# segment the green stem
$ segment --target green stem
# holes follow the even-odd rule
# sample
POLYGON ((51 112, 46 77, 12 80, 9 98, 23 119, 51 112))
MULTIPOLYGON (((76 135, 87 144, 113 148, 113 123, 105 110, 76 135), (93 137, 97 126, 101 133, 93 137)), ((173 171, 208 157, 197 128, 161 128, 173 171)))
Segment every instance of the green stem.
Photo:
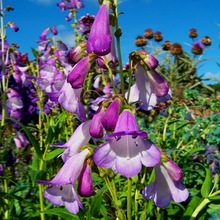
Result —
MULTIPOLYGON (((116 40, 117 50, 119 65, 120 80, 121 86, 121 94, 125 95, 124 94, 124 89, 125 91, 124 85, 124 81, 123 68, 122 59, 120 43, 120 37, 119 35, 121 34, 115 34, 116 40)), ((116 32, 118 32, 120 29, 118 22, 118 9, 117 4, 118 6, 117 0, 114 1, 114 7, 115 5, 114 9, 115 21, 116 32)))
POLYGON ((133 179, 129 178, 127 180, 128 187, 127 194, 127 219, 130 220, 132 219, 131 210, 131 200, 132 194, 131 196, 132 192, 132 180, 133 179))
POLYGON ((190 220, 194 220, 202 209, 211 201, 209 199, 205 198, 196 209, 193 213, 190 219, 190 220))

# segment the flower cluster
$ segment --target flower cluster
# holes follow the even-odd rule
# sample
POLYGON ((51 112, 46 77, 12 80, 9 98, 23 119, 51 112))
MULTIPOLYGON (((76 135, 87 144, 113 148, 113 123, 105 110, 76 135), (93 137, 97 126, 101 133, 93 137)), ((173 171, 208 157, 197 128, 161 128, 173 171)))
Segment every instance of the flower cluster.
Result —
MULTIPOLYGON (((69 212, 76 214, 83 206, 79 196, 92 196, 95 192, 90 169, 94 166, 110 169, 116 174, 129 178, 140 174, 143 166, 147 168, 155 168, 155 181, 145 187, 142 193, 145 199, 153 198, 156 205, 160 207, 167 207, 172 199, 176 202, 185 201, 189 195, 188 191, 181 181, 183 175, 179 167, 171 160, 164 156, 160 149, 149 140, 146 132, 140 130, 137 120, 137 114, 138 110, 148 111, 154 108, 158 102, 165 102, 172 97, 171 90, 167 82, 157 70, 159 60, 144 50, 135 51, 130 54, 129 61, 129 82, 125 85, 123 76, 124 72, 117 71, 117 64, 122 70, 122 65, 116 57, 113 32, 114 26, 110 26, 109 10, 115 8, 114 3, 112 8, 108 1, 103 1, 93 22, 89 15, 81 19, 77 27, 83 34, 87 35, 87 39, 71 50, 66 55, 64 50, 55 50, 56 58, 50 56, 52 48, 44 48, 45 52, 40 63, 41 70, 38 84, 46 93, 52 101, 56 101, 67 110, 78 115, 82 122, 77 128, 67 142, 61 145, 52 145, 66 150, 62 153, 63 166, 57 174, 51 181, 38 180, 37 183, 48 185, 44 193, 45 198, 53 204, 59 206, 64 205, 69 212), (94 77, 93 90, 98 91, 101 95, 93 100, 88 98, 86 107, 81 100, 92 72, 97 72, 94 77), (63 72, 59 71, 55 64, 56 59, 62 62, 63 72), (92 148, 90 143, 100 146, 92 148), (72 67, 67 63, 71 60, 72 67), (78 180, 77 192, 75 187, 78 180), (102 82, 105 87, 100 88, 102 82)), ((67 10, 67 1, 62 1, 58 6, 63 10, 67 10)), ((157 31, 154 36, 156 41, 162 41, 162 34, 157 31)), ((42 42, 47 40, 44 33, 40 38, 42 42)), ((76 1, 71 1, 71 7, 76 7, 76 1)))

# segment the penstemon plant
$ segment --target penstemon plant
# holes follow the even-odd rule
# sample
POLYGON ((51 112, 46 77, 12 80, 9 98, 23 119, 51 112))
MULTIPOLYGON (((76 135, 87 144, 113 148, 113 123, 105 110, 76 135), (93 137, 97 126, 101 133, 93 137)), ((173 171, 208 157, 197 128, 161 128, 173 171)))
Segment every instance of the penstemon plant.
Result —
MULTIPOLYGON (((0 162, 2 186, 0 194, 2 198, 0 216, 4 219, 117 219, 121 220, 170 219, 204 219, 208 216, 218 216, 220 195, 219 186, 219 129, 220 129, 218 96, 214 95, 209 100, 186 83, 185 79, 197 63, 194 58, 187 57, 187 67, 184 66, 186 57, 182 54, 177 43, 171 46, 171 52, 175 57, 175 63, 171 65, 170 60, 161 62, 156 56, 160 48, 153 49, 149 52, 145 49, 146 40, 154 37, 156 42, 162 41, 162 32, 153 33, 151 29, 146 29, 145 38, 138 37, 139 50, 131 51, 127 65, 123 65, 123 52, 120 48, 122 31, 119 24, 119 2, 115 0, 99 0, 100 7, 96 16, 87 14, 78 20, 76 12, 85 6, 82 0, 63 0, 56 5, 63 11, 68 11, 67 22, 72 20, 75 36, 75 47, 70 49, 60 40, 55 39, 58 32, 55 26, 46 28, 40 35, 37 49, 32 49, 34 60, 30 61, 26 54, 20 54, 16 45, 10 45, 6 40, 5 28, 10 26, 16 33, 19 29, 13 21, 4 26, 3 18, 5 11, 10 11, 9 5, 4 9, 1 0, 1 118, 0 147, 1 153, 0 162), (179 84, 186 89, 180 97, 175 95, 179 84), (184 76, 183 65, 189 72, 184 76), (205 113, 207 118, 202 118, 205 113), (8 147, 14 144, 14 148, 8 147)), ((193 53, 200 54, 204 47, 203 43, 193 42, 193 53)))

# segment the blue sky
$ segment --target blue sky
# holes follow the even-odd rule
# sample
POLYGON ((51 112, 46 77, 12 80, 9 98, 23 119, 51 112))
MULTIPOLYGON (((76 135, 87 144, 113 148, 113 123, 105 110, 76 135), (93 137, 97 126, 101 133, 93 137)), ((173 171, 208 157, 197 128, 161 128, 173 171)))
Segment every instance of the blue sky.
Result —
MULTIPOLYGON (((214 77, 220 80, 220 67, 215 63, 220 61, 220 12, 220 0, 168 0, 164 1, 160 0, 120 0, 119 10, 125 14, 120 15, 119 22, 123 32, 121 43, 124 63, 127 62, 128 54, 137 48, 134 44, 135 38, 139 35, 143 35, 145 29, 150 27, 154 31, 162 31, 164 40, 168 40, 181 43, 185 51, 190 52, 190 45, 192 41, 188 36, 190 28, 196 28, 199 35, 198 40, 207 34, 212 40, 212 46, 208 48, 203 57, 208 59, 199 70, 199 74, 205 73, 205 77, 214 77)), ((60 0, 3 0, 4 6, 10 5, 14 7, 14 11, 7 13, 4 18, 5 22, 13 20, 20 29, 17 34, 8 28, 6 32, 9 43, 17 43, 20 47, 20 52, 27 52, 31 54, 31 47, 37 48, 37 41, 40 34, 46 27, 57 26, 59 33, 58 37, 69 45, 74 45, 74 40, 73 31, 71 27, 71 23, 65 21, 66 12, 61 12, 56 4, 60 0)), ((98 0, 84 0, 85 7, 78 12, 78 18, 88 13, 96 16, 98 9, 98 0)))

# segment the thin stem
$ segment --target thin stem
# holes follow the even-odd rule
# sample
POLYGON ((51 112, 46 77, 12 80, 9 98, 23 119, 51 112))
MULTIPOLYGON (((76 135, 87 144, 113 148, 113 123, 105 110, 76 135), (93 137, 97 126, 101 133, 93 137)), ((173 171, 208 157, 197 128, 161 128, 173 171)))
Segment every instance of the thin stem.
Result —
POLYGON ((129 178, 127 180, 128 187, 127 194, 127 219, 130 220, 132 219, 131 210, 131 200, 132 194, 131 196, 132 192, 132 180, 133 179, 129 178))
POLYGON ((119 65, 120 82, 121 84, 121 94, 124 94, 124 89, 125 91, 124 85, 124 81, 123 68, 122 59, 120 43, 120 34, 117 34, 117 32, 120 32, 120 28, 118 22, 118 9, 117 4, 118 6, 117 0, 114 1, 114 7, 115 5, 114 10, 115 19, 116 35, 115 33, 116 40, 117 50, 119 65))
POLYGON ((193 213, 190 219, 191 220, 195 219, 199 213, 210 201, 209 199, 205 198, 196 209, 193 213))

